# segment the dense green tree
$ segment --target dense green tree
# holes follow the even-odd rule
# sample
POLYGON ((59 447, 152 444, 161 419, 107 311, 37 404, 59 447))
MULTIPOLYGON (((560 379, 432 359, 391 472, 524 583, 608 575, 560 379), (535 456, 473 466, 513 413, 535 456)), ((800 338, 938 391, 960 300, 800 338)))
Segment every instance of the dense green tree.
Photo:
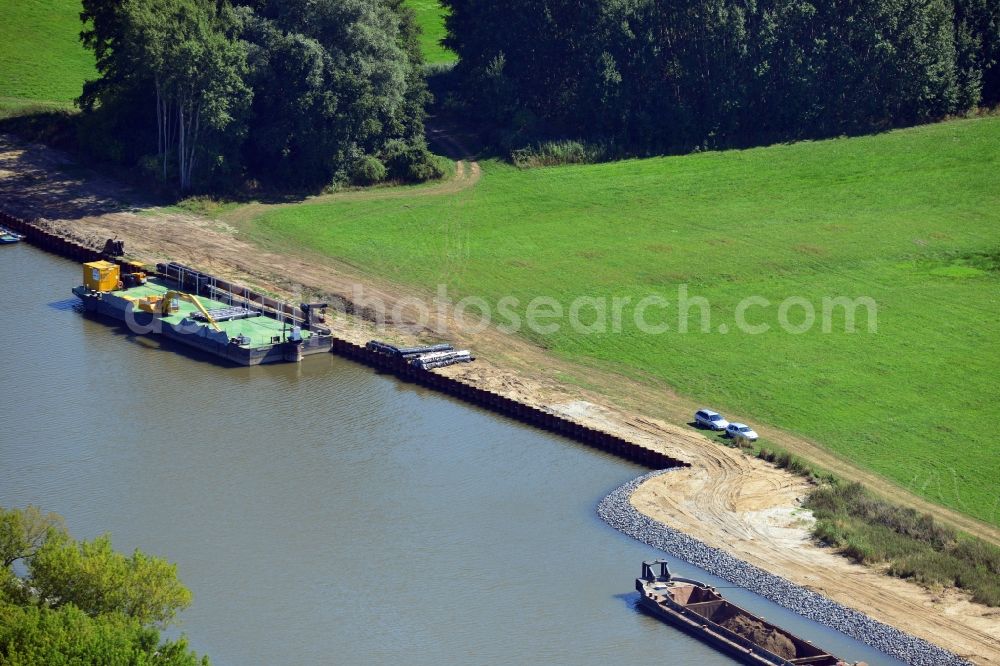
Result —
POLYGON ((130 558, 113 551, 108 536, 78 543, 70 537, 57 514, 44 514, 36 508, 6 510, 0 507, 0 554, 5 564, 0 570, 0 663, 16 666, 82 665, 160 666, 207 666, 208 658, 198 659, 183 640, 161 642, 157 628, 170 623, 178 610, 190 604, 190 593, 177 579, 175 567, 160 558, 150 557, 137 550, 130 558), (28 574, 22 578, 14 572, 15 562, 28 574))
POLYGON ((64 533, 65 529, 61 517, 53 513, 44 514, 36 507, 30 506, 24 509, 0 510, 0 567, 9 568, 14 562, 32 557, 52 533, 64 533))
POLYGON ((471 112, 485 120, 496 120, 518 132, 529 133, 539 128, 554 131, 582 124, 590 114, 585 95, 601 45, 593 30, 601 21, 605 0, 514 0, 504 3, 476 2, 472 0, 443 0, 450 10, 446 20, 447 34, 445 44, 460 55, 458 70, 471 112))
MULTIPOLYGON (((410 10, 399 1, 370 3, 363 0, 340 0, 333 2, 252 0, 241 3, 242 35, 250 44, 251 84, 256 92, 252 109, 251 132, 244 146, 245 163, 252 174, 260 180, 310 187, 344 177, 367 156, 381 155, 390 141, 401 141, 415 151, 417 164, 431 161, 423 139, 424 110, 428 97, 422 75, 417 28, 410 10)), ((423 180, 419 171, 409 170, 392 174, 396 178, 423 180)))
POLYGON ((129 557, 113 551, 109 537, 101 536, 91 541, 77 543, 63 532, 54 532, 28 561, 29 583, 47 604, 55 607, 71 604, 91 615, 118 612, 138 620, 141 624, 163 626, 169 623, 178 612, 190 604, 191 594, 178 580, 175 566, 159 558, 148 556, 137 550, 129 557))
POLYGON ((858 132, 929 120, 958 110, 959 92, 949 6, 947 0, 891 0, 862 2, 839 0, 809 3, 798 0, 766 0, 762 6, 766 25, 757 31, 760 52, 752 67, 758 76, 755 95, 748 106, 752 116, 765 125, 764 135, 798 137, 858 132))
POLYGON ((160 642, 157 630, 144 627, 136 620, 120 614, 114 614, 92 617, 72 605, 56 608, 17 605, 0 597, 0 663, 11 666, 209 666, 208 657, 198 658, 189 648, 184 638, 160 642))
POLYGON ((406 165, 390 174, 397 179, 420 180, 440 174, 424 141, 424 110, 429 98, 423 77, 417 27, 411 10, 397 0, 84 0, 84 44, 95 52, 100 78, 88 83, 80 100, 93 149, 114 160, 156 163, 164 181, 174 171, 181 191, 213 178, 240 176, 277 186, 314 187, 345 179, 365 156, 382 157, 387 148, 403 142, 406 165))
POLYGON ((951 0, 583 0, 518 0, 503 4, 468 0, 443 0, 449 8, 447 45, 460 55, 456 72, 468 111, 502 129, 514 142, 543 137, 582 137, 611 145, 616 152, 659 152, 868 131, 927 120, 967 109, 979 99, 967 81, 986 66, 982 36, 992 26, 978 0, 954 0, 969 7, 964 20, 970 75, 960 72, 962 53, 956 48, 956 12, 951 0))
POLYGON ((979 97, 986 106, 1000 105, 1000 3, 995 0, 954 0, 955 34, 958 71, 963 83, 964 103, 971 105, 976 103, 979 97))
POLYGON ((614 76, 601 76, 601 99, 610 101, 616 136, 629 145, 652 151, 671 150, 692 142, 703 144, 713 143, 719 137, 729 137, 736 131, 741 109, 746 105, 747 62, 747 12, 743 6, 723 0, 704 0, 700 2, 681 2, 658 0, 641 0, 635 2, 609 5, 603 19, 606 29, 601 36, 606 40, 598 72, 613 68, 614 76))
MULTIPOLYGON (((100 79, 87 83, 80 101, 84 110, 92 111, 99 107, 110 125, 131 124, 155 128, 156 153, 165 180, 170 162, 176 167, 180 190, 191 190, 196 167, 204 160, 206 173, 220 167, 226 156, 225 144, 237 144, 242 134, 242 119, 251 93, 243 82, 246 66, 245 44, 234 37, 232 11, 212 0, 159 0, 155 2, 95 0, 84 0, 82 18, 88 28, 81 34, 84 44, 94 50, 100 79)), ((126 134, 142 153, 142 138, 150 139, 152 132, 126 134)))

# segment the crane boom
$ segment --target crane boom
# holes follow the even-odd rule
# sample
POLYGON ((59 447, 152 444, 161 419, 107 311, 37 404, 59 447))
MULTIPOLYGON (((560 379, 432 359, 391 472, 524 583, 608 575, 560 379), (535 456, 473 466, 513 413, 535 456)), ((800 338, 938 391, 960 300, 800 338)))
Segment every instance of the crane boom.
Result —
POLYGON ((170 306, 171 301, 175 298, 192 303, 202 314, 210 325, 218 332, 224 332, 218 323, 195 295, 184 292, 174 291, 168 291, 164 298, 162 314, 166 315, 169 314, 170 306))

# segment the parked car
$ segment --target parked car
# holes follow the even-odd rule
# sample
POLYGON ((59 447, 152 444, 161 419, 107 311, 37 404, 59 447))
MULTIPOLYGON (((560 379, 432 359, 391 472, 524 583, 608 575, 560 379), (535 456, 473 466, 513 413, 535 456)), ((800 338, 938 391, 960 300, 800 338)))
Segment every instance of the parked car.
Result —
POLYGON ((730 423, 726 429, 726 436, 732 438, 742 438, 751 441, 757 440, 759 436, 753 429, 746 425, 741 423, 730 423))
POLYGON ((700 409, 695 414, 695 422, 698 426, 714 430, 725 430, 729 424, 727 420, 720 414, 708 409, 700 409))

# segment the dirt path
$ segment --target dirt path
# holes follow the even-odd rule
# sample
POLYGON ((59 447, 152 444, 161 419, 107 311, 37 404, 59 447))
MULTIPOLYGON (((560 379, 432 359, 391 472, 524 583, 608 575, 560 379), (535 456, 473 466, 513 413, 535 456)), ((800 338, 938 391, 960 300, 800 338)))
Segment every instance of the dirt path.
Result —
MULTIPOLYGON (((232 226, 193 215, 156 210, 138 194, 77 167, 55 151, 0 135, 0 206, 17 216, 46 218, 44 223, 97 246, 113 235, 124 240, 131 256, 151 262, 171 258, 281 296, 301 294, 348 302, 356 316, 337 316, 331 325, 344 337, 361 343, 376 335, 369 303, 380 300, 399 311, 400 325, 376 334, 402 342, 433 339, 443 326, 457 344, 477 350, 476 364, 447 368, 445 373, 654 447, 692 463, 692 469, 644 486, 636 496, 637 507, 713 545, 722 546, 768 570, 817 589, 876 618, 988 664, 1000 663, 995 636, 1000 635, 1000 613, 969 603, 961 593, 932 594, 912 584, 878 575, 808 542, 805 519, 796 512, 806 489, 801 479, 714 442, 684 424, 697 406, 656 380, 631 380, 605 369, 566 362, 525 341, 493 330, 466 335, 446 310, 443 320, 420 325, 411 298, 427 302, 430 295, 367 275, 362 268, 304 252, 285 254, 268 252, 239 237, 232 226)), ((920 499, 792 434, 768 430, 766 434, 790 450, 846 477, 865 481, 880 492, 999 544, 1000 530, 920 499)), ((349 192, 330 196, 368 198, 426 195, 449 196, 473 186, 481 175, 477 163, 462 161, 454 180, 436 186, 349 192)))
POLYGON ((350 189, 345 191, 309 197, 300 202, 288 203, 261 203, 257 202, 242 206, 232 213, 227 215, 226 219, 234 223, 251 220, 270 210, 283 207, 299 205, 305 202, 315 204, 338 201, 372 201, 422 197, 454 195, 475 186, 481 178, 481 168, 478 162, 461 159, 455 162, 455 173, 453 177, 435 183, 409 186, 392 186, 357 189, 350 189))

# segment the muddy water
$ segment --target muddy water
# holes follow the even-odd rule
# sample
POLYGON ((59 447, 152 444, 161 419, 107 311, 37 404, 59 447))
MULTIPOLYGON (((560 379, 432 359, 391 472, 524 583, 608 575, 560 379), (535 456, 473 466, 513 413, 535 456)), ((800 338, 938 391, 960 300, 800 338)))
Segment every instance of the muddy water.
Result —
MULTIPOLYGON (((5 418, 0 434, 0 506, 36 504, 64 515, 75 536, 88 539, 109 530, 119 550, 143 549, 174 560, 195 598, 179 629, 218 666, 345 664, 361 663, 730 664, 727 658, 636 610, 632 585, 641 560, 657 553, 607 528, 593 512, 602 495, 642 471, 633 465, 330 356, 308 358, 303 364, 247 369, 225 368, 78 314, 68 291, 80 279, 78 266, 23 245, 0 248, 0 386, 5 418)), ((801 619, 743 590, 727 590, 727 595, 846 657, 877 663, 895 663, 831 630, 801 619)), ((680 573, 714 580, 692 567, 678 565, 680 573)))

